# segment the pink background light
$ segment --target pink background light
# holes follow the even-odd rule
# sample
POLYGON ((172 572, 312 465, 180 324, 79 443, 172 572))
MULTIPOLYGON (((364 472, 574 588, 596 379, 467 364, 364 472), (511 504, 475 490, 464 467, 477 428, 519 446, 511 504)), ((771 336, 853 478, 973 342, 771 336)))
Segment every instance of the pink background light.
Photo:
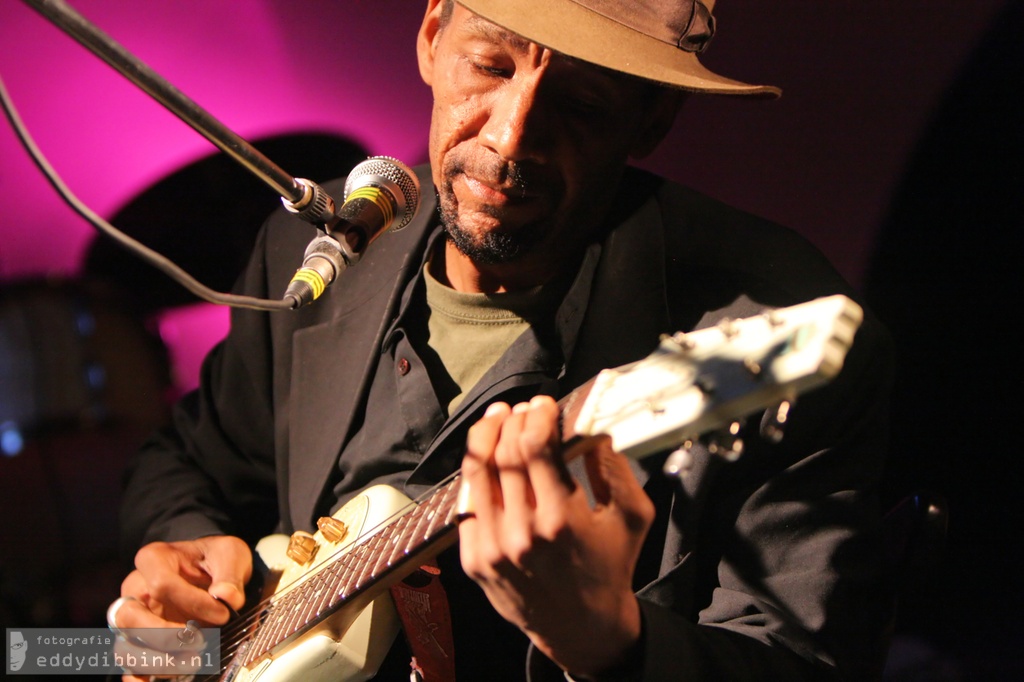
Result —
MULTIPOLYGON (((736 205, 788 225, 812 238, 854 283, 860 279, 874 232, 912 145, 937 100, 1002 2, 941 3, 919 0, 897 3, 839 1, 812 3, 788 0, 770 3, 721 3, 716 12, 721 30, 705 60, 713 68, 742 79, 780 84, 785 94, 778 102, 742 102, 721 98, 693 98, 667 142, 646 165, 736 205)), ((253 0, 146 3, 75 0, 74 7, 233 130, 247 138, 294 131, 330 132, 350 137, 373 153, 387 153, 414 164, 423 160, 431 96, 418 77, 413 44, 424 3, 394 0, 332 2, 328 0, 253 0)), ((133 196, 181 165, 213 151, 212 146, 20 1, 0 3, 0 71, 31 132, 74 191, 102 215, 110 215, 133 196)), ((62 206, 15 142, 7 126, 0 126, 0 278, 76 274, 92 231, 62 206)))
MULTIPOLYGON (((771 102, 692 97, 665 144, 643 165, 745 209, 792 227, 814 241, 853 283, 860 282, 876 230, 918 132, 1000 2, 989 0, 953 4, 936 13, 933 2, 874 3, 852 2, 807 3, 791 0, 769 3, 722 3, 716 9, 720 30, 704 61, 717 71, 753 82, 769 82, 783 87, 783 99, 771 102)), ((168 4, 75 0, 73 7, 232 130, 247 139, 292 132, 331 133, 352 139, 373 154, 389 154, 412 164, 424 161, 431 94, 419 78, 413 46, 424 3, 395 0, 333 2, 329 0, 177 0, 168 4)), ((207 141, 22 2, 0 2, 0 72, 31 134, 73 191, 94 210, 108 218, 138 193, 190 162, 216 151, 207 141)), ((77 277, 94 232, 56 197, 4 124, 0 130, 0 281, 44 276, 77 277)), ((196 312, 210 328, 190 340, 199 350, 171 348, 174 357, 200 354, 226 330, 226 314, 196 312)), ((179 368, 174 372, 187 388, 195 384, 195 372, 179 368)))
MULTIPOLYGON (((365 4, 260 0, 237 2, 178 1, 171 3, 139 3, 79 0, 72 6, 236 133, 248 139, 294 131, 328 132, 352 138, 374 153, 388 153, 415 163, 422 159, 430 96, 419 80, 411 47, 418 20, 410 20, 409 3, 393 0, 365 4), (387 17, 407 17, 395 28, 387 17)), ((29 131, 74 192, 100 214, 108 217, 137 193, 184 164, 217 150, 207 141, 22 2, 7 1, 0 7, 0 71, 29 131)), ((0 205, 3 209, 0 249, 0 278, 77 274, 85 247, 94 233, 58 201, 4 125, 0 129, 0 205)))

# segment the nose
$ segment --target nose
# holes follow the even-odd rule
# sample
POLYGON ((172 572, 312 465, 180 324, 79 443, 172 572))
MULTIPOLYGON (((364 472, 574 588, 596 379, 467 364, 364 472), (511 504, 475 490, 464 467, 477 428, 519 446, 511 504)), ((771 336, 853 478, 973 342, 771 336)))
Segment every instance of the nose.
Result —
POLYGON ((494 93, 487 119, 480 130, 479 136, 482 144, 503 159, 510 161, 543 161, 547 147, 546 140, 550 135, 544 120, 541 95, 541 79, 537 73, 529 76, 513 77, 494 93))

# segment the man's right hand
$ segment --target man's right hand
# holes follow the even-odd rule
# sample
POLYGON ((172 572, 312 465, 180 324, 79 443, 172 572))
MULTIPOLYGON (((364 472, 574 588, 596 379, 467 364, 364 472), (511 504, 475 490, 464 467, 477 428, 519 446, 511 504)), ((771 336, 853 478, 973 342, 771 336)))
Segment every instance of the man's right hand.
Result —
MULTIPOLYGON (((135 598, 124 602, 117 611, 115 626, 120 629, 141 628, 182 628, 188 620, 195 620, 204 626, 218 626, 227 622, 231 614, 225 603, 236 611, 241 609, 245 601, 244 588, 252 574, 252 554, 246 543, 239 538, 231 536, 210 536, 191 541, 166 543, 157 542, 146 545, 135 555, 136 570, 132 571, 122 583, 120 596, 135 598)), ((132 682, 141 678, 125 675, 124 682, 132 682)))

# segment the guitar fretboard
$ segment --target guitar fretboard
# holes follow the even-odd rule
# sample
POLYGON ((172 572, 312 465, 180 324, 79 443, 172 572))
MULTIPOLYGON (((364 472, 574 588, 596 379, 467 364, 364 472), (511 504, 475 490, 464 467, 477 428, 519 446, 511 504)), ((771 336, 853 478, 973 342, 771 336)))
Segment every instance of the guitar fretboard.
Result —
POLYGON ((382 577, 397 569, 432 543, 453 530, 456 525, 459 478, 455 477, 417 505, 413 505, 375 532, 366 540, 333 558, 292 588, 277 596, 264 612, 258 630, 246 648, 244 665, 249 665, 292 637, 301 633, 378 583, 382 577))

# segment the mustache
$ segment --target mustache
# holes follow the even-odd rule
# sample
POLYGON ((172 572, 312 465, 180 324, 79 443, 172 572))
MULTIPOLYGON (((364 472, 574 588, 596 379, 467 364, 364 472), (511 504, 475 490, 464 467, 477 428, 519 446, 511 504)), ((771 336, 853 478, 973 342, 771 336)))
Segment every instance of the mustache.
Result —
POLYGON ((546 184, 539 168, 533 164, 514 161, 508 161, 495 157, 483 159, 452 158, 445 176, 449 185, 453 178, 460 174, 464 174, 475 179, 512 193, 518 192, 525 195, 529 190, 536 190, 546 184))

